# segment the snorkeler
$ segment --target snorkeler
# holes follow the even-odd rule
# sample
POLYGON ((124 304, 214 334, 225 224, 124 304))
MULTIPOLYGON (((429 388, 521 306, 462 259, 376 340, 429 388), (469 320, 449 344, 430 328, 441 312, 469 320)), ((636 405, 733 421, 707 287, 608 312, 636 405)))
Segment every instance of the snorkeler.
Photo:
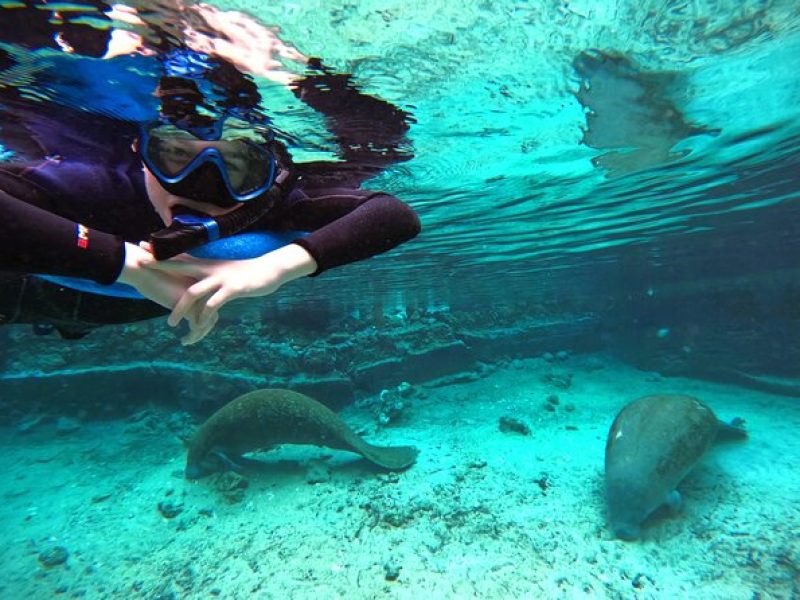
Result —
MULTIPOLYGON (((236 113, 211 123, 197 118, 190 101, 186 114, 169 113, 167 117, 143 127, 122 120, 51 106, 58 113, 26 112, 21 124, 42 148, 42 160, 0 163, 0 319, 0 323, 50 324, 65 337, 80 337, 96 326, 154 318, 172 308, 171 326, 185 318, 191 328, 183 343, 194 343, 205 337, 217 322, 219 309, 232 299, 268 295, 289 281, 382 253, 415 236, 421 228, 416 214, 405 204, 387 193, 361 189, 361 183, 391 164, 411 158, 404 143, 410 115, 383 101, 356 90, 348 76, 332 73, 312 60, 308 74, 291 84, 295 96, 323 115, 340 148, 341 160, 294 164, 286 148, 269 130, 240 123, 236 113), (287 245, 249 260, 197 259, 181 253, 210 241, 244 231, 298 232, 287 245), (126 283, 151 302, 82 291, 47 281, 31 274, 63 276, 92 280, 103 285, 126 283)), ((193 81, 164 77, 160 89, 162 109, 171 103, 184 106, 193 81)), ((15 98, 3 97, 3 104, 15 106, 15 98)))

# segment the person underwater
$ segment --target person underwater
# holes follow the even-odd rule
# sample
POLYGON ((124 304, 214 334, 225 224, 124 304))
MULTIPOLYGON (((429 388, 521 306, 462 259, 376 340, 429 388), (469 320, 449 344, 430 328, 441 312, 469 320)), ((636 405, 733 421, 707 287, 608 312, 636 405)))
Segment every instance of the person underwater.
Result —
MULTIPOLYGON (((347 79, 328 73, 297 83, 297 95, 326 116, 336 139, 347 141, 341 154, 352 163, 320 161, 295 165, 284 145, 275 139, 270 130, 231 118, 188 126, 163 119, 138 129, 133 136, 127 124, 110 124, 103 132, 121 131, 121 138, 136 139, 134 156, 109 151, 96 160, 57 160, 0 164, 0 206, 7 218, 0 227, 0 322, 52 323, 67 337, 76 337, 99 324, 137 321, 164 313, 145 302, 95 293, 29 277, 29 274, 87 279, 106 287, 115 282, 130 285, 143 297, 172 311, 168 323, 174 326, 185 319, 191 330, 182 343, 196 343, 215 327, 219 309, 232 299, 268 295, 289 281, 382 253, 419 234, 420 221, 412 209, 392 195, 359 187, 363 181, 391 163, 409 158, 391 149, 405 131, 404 113, 350 87, 347 79), (357 109, 359 101, 382 122, 377 129, 378 145, 365 142, 363 123, 353 130, 340 112, 357 109), (251 254, 206 253, 205 258, 188 256, 185 252, 224 240, 238 244, 251 254), (270 248, 246 235, 260 231, 283 236, 270 248), (162 221, 157 225, 137 207, 144 195, 162 221), (337 91, 351 102, 331 99, 337 91), (319 77, 329 79, 330 85, 319 86, 319 77), (387 126, 387 115, 397 121, 387 126)), ((53 132, 51 117, 36 132, 53 132)), ((76 137, 62 131, 56 137, 60 140, 76 137)), ((78 116, 71 126, 84 132, 78 116)))

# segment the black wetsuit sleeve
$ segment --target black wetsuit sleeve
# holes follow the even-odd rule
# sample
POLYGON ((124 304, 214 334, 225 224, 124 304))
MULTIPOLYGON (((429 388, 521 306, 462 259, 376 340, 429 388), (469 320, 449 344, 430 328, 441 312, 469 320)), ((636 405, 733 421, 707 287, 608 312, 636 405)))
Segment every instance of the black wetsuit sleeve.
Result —
POLYGON ((364 93, 355 86, 350 75, 333 73, 317 62, 306 76, 291 85, 295 96, 325 117, 327 126, 339 147, 340 162, 321 161, 297 164, 297 171, 301 175, 303 199, 289 203, 289 209, 281 214, 281 226, 312 232, 308 236, 295 241, 310 253, 318 265, 315 275, 331 268, 380 254, 416 236, 420 230, 420 222, 415 212, 403 202, 385 193, 359 189, 361 183, 392 165, 413 158, 413 153, 406 135, 413 120, 410 114, 383 100, 364 93))
POLYGON ((77 277, 94 280, 102 284, 112 284, 117 278, 124 262, 124 243, 121 238, 86 227, 19 199, 0 189, 0 270, 77 277))
POLYGON ((307 192, 302 199, 296 201, 278 215, 281 228, 311 231, 308 236, 299 239, 294 242, 306 249, 315 260, 318 268, 312 275, 317 275, 329 269, 380 254, 416 236, 420 230, 420 222, 415 212, 400 200, 383 192, 355 189, 328 189, 318 192, 307 192))
MULTIPOLYGON (((339 149, 339 155, 346 163, 364 168, 362 180, 393 164, 413 158, 412 148, 406 136, 413 118, 409 113, 384 100, 364 93, 355 86, 350 75, 331 72, 319 65, 319 72, 312 72, 292 84, 292 91, 296 97, 325 117, 327 127, 334 137, 339 149)), ((317 163, 311 170, 320 168, 317 163)))

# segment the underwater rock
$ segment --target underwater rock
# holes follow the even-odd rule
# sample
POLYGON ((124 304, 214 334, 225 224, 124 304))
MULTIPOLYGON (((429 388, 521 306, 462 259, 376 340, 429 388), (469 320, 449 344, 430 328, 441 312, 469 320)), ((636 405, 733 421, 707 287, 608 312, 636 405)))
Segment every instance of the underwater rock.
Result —
POLYGON ((351 403, 354 398, 354 385, 351 379, 341 374, 333 373, 326 376, 318 376, 314 377, 304 376, 292 377, 279 385, 271 384, 277 387, 287 387, 300 393, 316 398, 324 398, 323 404, 333 410, 339 409, 351 403))
POLYGON ((459 372, 470 371, 475 368, 476 358, 468 346, 463 342, 459 340, 429 346, 422 350, 410 352, 406 357, 404 366, 406 377, 411 381, 425 381, 459 372))
MULTIPOLYGON (((554 363, 556 359, 554 352, 567 347, 573 353, 584 352, 597 350, 600 344, 600 337, 596 334, 601 321, 595 316, 575 316, 561 320, 523 322, 513 327, 494 327, 490 329, 464 329, 459 332, 459 338, 465 342, 478 361, 495 362, 501 357, 511 358, 540 356, 544 359, 547 354, 554 363)), ((523 315, 518 315, 516 320, 522 320, 523 315)))
POLYGON ((737 385, 777 395, 800 398, 800 379, 796 378, 773 375, 764 375, 748 373, 739 370, 716 366, 700 369, 684 369, 687 374, 716 381, 737 385))
POLYGON ((67 435, 78 431, 81 427, 81 422, 76 419, 64 416, 57 418, 56 425, 56 435, 67 435))
POLYGON ((66 548, 62 546, 54 546, 40 552, 38 556, 39 562, 44 566, 50 568, 64 563, 68 560, 69 554, 66 548))
POLYGON ((359 388, 367 390, 380 389, 380 382, 387 380, 394 375, 396 380, 396 374, 403 369, 403 361, 397 357, 392 357, 373 361, 359 365, 352 373, 353 380, 359 388))
POLYGON ((47 420, 47 415, 33 415, 27 417, 15 426, 16 431, 20 433, 28 433, 47 420))
POLYGON ((384 576, 387 581, 396 581, 399 577, 402 567, 394 561, 390 561, 384 564, 384 576))
POLYGON ((409 406, 408 400, 414 392, 413 388, 407 382, 403 382, 398 386, 394 388, 381 390, 378 403, 374 410, 377 421, 382 426, 386 426, 398 420, 409 406))
POLYGON ((747 438, 747 434, 740 426, 741 420, 735 420, 730 425, 720 422, 709 407, 696 398, 683 395, 652 395, 635 400, 624 407, 613 422, 608 434, 605 456, 605 491, 611 525, 616 536, 629 541, 639 537, 642 522, 661 506, 678 507, 681 501, 680 495, 675 488, 716 441, 747 438))
POLYGON ((280 389, 266 389, 251 392, 238 397, 213 414, 199 429, 189 444, 185 474, 188 479, 196 479, 217 471, 240 468, 245 461, 241 454, 260 449, 267 449, 280 444, 309 444, 358 453, 374 464, 390 470, 401 470, 409 467, 415 462, 418 451, 412 446, 392 447, 380 447, 369 444, 355 433, 332 411, 312 398, 290 390, 280 389))
POLYGON ((331 472, 327 465, 322 462, 317 460, 318 461, 313 461, 312 460, 306 473, 306 482, 312 485, 326 482, 331 480, 331 472))
POLYGON ((313 374, 326 374, 332 372, 335 367, 335 352, 330 348, 319 342, 307 348, 302 352, 302 363, 304 371, 313 374))
POLYGON ((531 436, 531 430, 529 426, 523 422, 513 417, 504 416, 499 419, 498 426, 500 431, 504 433, 517 433, 526 436, 531 436))
POLYGON ((539 488, 543 496, 547 496, 547 491, 552 485, 549 474, 543 472, 538 479, 534 479, 533 481, 539 488))
POLYGON ((228 503, 233 504, 239 503, 244 500, 246 491, 249 486, 249 481, 244 477, 237 473, 228 470, 227 472, 218 474, 214 477, 212 485, 225 499, 228 503))
POLYGON ((174 502, 167 500, 159 502, 157 506, 158 510, 165 519, 173 519, 183 512, 185 506, 180 502, 174 502))
POLYGON ((542 376, 542 381, 561 390, 568 390, 571 386, 573 377, 572 373, 559 374, 557 373, 547 373, 542 376))
POLYGON ((431 380, 450 375, 474 370, 476 363, 474 354, 464 342, 458 341, 431 342, 425 348, 407 352, 401 355, 361 364, 353 371, 352 376, 358 388, 366 390, 381 389, 383 382, 403 378, 412 383, 431 380))

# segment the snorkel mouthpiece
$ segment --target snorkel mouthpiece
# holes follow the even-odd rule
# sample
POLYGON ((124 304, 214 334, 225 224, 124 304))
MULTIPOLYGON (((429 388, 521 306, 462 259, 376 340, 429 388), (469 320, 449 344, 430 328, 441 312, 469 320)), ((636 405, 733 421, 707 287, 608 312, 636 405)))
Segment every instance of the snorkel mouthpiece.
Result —
POLYGON ((156 260, 165 260, 213 241, 233 235, 252 225, 268 212, 282 192, 279 185, 275 185, 261 197, 239 205, 234 210, 214 218, 206 215, 186 214, 175 215, 169 227, 151 234, 150 240, 156 260))
POLYGON ((220 237, 220 226, 212 217, 202 217, 191 215, 175 215, 170 226, 152 234, 150 240, 154 257, 158 260, 165 260, 195 248, 220 237))

